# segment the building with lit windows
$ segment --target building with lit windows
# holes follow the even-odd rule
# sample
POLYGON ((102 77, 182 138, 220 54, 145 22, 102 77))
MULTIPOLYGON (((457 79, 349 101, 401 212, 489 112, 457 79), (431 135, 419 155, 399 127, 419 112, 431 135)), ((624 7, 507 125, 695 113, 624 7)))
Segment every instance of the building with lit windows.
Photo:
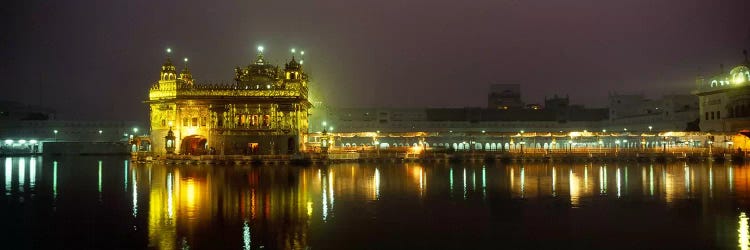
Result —
POLYGON ((193 77, 188 67, 186 58, 184 68, 178 73, 169 56, 161 67, 159 80, 151 86, 148 98, 145 102, 149 105, 152 151, 159 154, 172 153, 191 155, 212 154, 290 154, 302 150, 306 139, 308 114, 311 104, 308 100, 308 75, 304 73, 301 58, 299 62, 294 56, 282 68, 268 63, 264 57, 263 47, 259 47, 257 57, 248 66, 235 68, 234 83, 224 84, 198 83, 193 77))
POLYGON ((490 91, 488 95, 488 109, 523 109, 525 106, 521 98, 521 91, 520 84, 492 84, 490 87, 490 91))
POLYGON ((748 59, 747 51, 743 51, 744 55, 744 61, 727 72, 721 66, 721 71, 717 74, 707 78, 702 77, 698 77, 696 81, 697 88, 693 93, 699 97, 699 103, 700 129, 703 131, 716 132, 736 132, 740 130, 750 128, 750 62, 748 59))

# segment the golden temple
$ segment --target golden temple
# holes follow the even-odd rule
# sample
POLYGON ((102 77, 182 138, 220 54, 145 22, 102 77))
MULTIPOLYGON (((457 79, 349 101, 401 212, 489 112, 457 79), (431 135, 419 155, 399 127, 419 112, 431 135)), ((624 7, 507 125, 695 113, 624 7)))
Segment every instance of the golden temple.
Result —
POLYGON ((298 62, 294 57, 281 68, 266 61, 260 46, 255 61, 244 67, 235 67, 234 84, 223 84, 197 83, 192 75, 185 59, 185 67, 178 73, 169 56, 161 67, 159 80, 150 87, 147 103, 150 109, 150 124, 152 151, 158 154, 170 153, 189 155, 216 154, 293 154, 303 149, 308 126, 308 112, 312 105, 308 99, 308 76, 303 70, 302 61, 298 62))

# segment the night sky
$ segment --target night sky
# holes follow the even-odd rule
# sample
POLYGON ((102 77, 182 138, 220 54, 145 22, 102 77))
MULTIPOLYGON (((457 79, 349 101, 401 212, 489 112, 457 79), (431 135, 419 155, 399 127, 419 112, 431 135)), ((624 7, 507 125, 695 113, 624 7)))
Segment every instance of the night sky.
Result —
POLYGON ((266 46, 266 58, 279 65, 290 58, 289 48, 306 50, 305 65, 316 91, 332 106, 359 107, 486 107, 486 96, 490 83, 522 83, 523 99, 528 103, 542 103, 545 96, 570 94, 573 103, 603 107, 608 92, 644 93, 653 97, 666 93, 686 93, 693 88, 696 74, 718 74, 720 62, 728 66, 742 62, 742 49, 750 48, 750 1, 746 0, 596 0, 430 1, 426 0, 382 1, 325 0, 321 1, 231 1, 221 4, 210 1, 13 1, 3 4, 0 15, 3 27, 0 39, 1 99, 53 107, 58 110, 60 119, 146 120, 148 110, 143 101, 151 84, 158 80, 158 71, 165 58, 164 48, 171 47, 175 58, 189 57, 193 74, 198 81, 231 82, 234 66, 248 64, 254 59, 256 45, 266 46))

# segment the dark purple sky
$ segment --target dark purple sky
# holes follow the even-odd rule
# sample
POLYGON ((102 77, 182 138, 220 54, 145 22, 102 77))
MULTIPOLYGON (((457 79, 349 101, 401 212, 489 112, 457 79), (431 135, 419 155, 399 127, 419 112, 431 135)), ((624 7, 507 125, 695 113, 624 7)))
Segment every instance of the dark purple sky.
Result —
POLYGON ((426 0, 380 1, 325 0, 321 1, 233 1, 221 5, 210 1, 70 1, 15 1, 4 3, 0 14, 3 27, 0 42, 0 74, 3 78, 0 98, 54 107, 66 119, 113 119, 146 120, 147 108, 143 103, 148 88, 157 78, 166 47, 171 47, 178 58, 189 57, 194 75, 198 80, 231 81, 234 65, 247 65, 254 57, 256 45, 265 45, 267 58, 278 64, 290 58, 289 49, 294 47, 306 50, 305 66, 324 98, 333 106, 440 107, 486 106, 486 91, 491 83, 522 83, 523 99, 528 103, 543 101, 544 96, 569 94, 574 103, 603 107, 608 91, 641 92, 654 97, 664 93, 686 93, 693 87, 696 74, 717 74, 720 62, 731 66, 742 61, 741 49, 750 48, 750 0, 646 0, 608 1, 596 0, 430 1, 426 0))

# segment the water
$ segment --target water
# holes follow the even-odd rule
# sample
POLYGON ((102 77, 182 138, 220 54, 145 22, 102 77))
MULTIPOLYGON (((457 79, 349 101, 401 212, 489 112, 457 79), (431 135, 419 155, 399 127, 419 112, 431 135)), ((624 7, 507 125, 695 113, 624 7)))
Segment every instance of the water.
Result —
POLYGON ((435 164, 345 164, 321 167, 180 166, 130 163, 126 158, 106 157, 44 158, 4 158, 1 171, 0 216, 2 223, 0 249, 144 249, 395 249, 550 248, 691 248, 748 248, 750 241, 748 220, 750 212, 750 167, 721 164, 567 164, 457 165, 435 164))

